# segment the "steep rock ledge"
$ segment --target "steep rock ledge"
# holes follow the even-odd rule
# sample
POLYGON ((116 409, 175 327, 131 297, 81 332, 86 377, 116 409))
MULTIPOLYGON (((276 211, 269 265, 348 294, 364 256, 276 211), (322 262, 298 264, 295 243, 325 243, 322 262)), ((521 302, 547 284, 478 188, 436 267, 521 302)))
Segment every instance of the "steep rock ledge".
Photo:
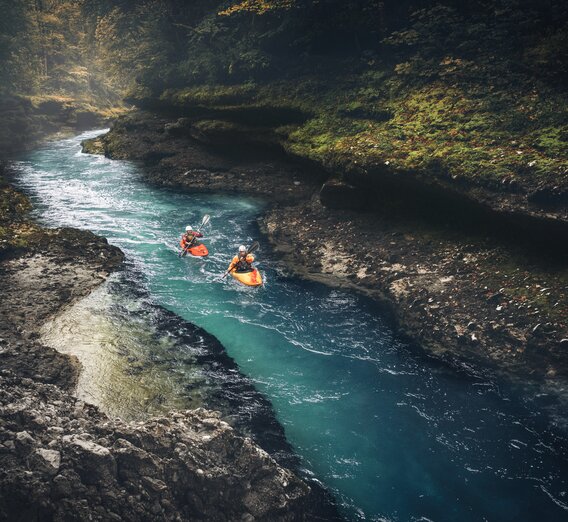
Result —
POLYGON ((315 199, 295 207, 271 209, 260 221, 261 228, 292 271, 306 278, 362 292, 383 303, 401 332, 431 353, 455 364, 473 364, 473 368, 488 367, 507 373, 533 378, 565 381, 568 376, 568 338, 566 286, 568 272, 562 260, 544 260, 533 254, 498 243, 482 235, 463 235, 453 229, 398 219, 394 216, 358 213, 353 211, 328 209, 315 199))
POLYGON ((195 124, 192 120, 184 118, 173 120, 165 116, 144 112, 138 112, 127 115, 115 121, 110 132, 100 137, 83 142, 83 152, 103 154, 110 158, 135 160, 144 163, 143 175, 147 181, 156 185, 208 192, 239 192, 268 198, 277 202, 286 203, 304 200, 320 187, 325 175, 317 168, 306 168, 286 160, 274 145, 270 134, 264 135, 258 129, 251 142, 242 131, 248 127, 222 125, 218 122, 209 122, 208 126, 195 124), (236 136, 243 137, 237 141, 236 136))

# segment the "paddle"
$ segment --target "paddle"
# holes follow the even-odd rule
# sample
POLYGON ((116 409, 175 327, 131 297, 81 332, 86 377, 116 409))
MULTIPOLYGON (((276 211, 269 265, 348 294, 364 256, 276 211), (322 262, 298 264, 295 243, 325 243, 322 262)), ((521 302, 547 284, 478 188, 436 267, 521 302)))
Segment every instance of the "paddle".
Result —
MULTIPOLYGON (((251 244, 251 245, 248 249, 245 255, 245 257, 254 251, 260 246, 258 242, 256 241, 251 244)), ((236 268, 237 267, 233 267, 233 268, 226 271, 219 279, 220 280, 224 279, 230 272, 236 268)))
MULTIPOLYGON (((208 224, 210 220, 210 216, 206 214, 203 218, 201 223, 198 228, 197 231, 198 232, 200 231, 202 227, 208 224)), ((183 251, 179 253, 179 257, 185 256, 188 250, 194 242, 196 238, 195 235, 192 240, 190 242, 183 250, 183 251)))

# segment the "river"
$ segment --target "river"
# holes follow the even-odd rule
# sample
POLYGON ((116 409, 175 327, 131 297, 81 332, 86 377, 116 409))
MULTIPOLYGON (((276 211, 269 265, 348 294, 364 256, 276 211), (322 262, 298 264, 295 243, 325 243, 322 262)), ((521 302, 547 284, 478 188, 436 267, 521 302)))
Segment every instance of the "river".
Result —
POLYGON ((182 193, 149 186, 141 180, 138 165, 80 153, 80 140, 100 134, 95 131, 70 139, 52 142, 13 161, 17 172, 16 184, 33 200, 35 218, 49 226, 71 226, 91 230, 121 248, 127 256, 126 269, 45 329, 44 341, 62 350, 78 353, 85 367, 79 392, 113 414, 133 418, 171 407, 184 407, 196 400, 192 385, 196 368, 185 369, 184 351, 172 353, 176 334, 175 330, 157 340, 152 333, 153 314, 147 313, 135 328, 130 312, 140 305, 117 281, 121 278, 141 289, 148 300, 207 330, 219 340, 242 371, 270 401, 290 443, 301 458, 303 473, 322 482, 333 494, 347 520, 479 521, 562 520, 568 519, 568 442, 565 433, 554 425, 542 405, 547 398, 529 399, 494 379, 457 373, 401 343, 370 299, 285 276, 274 254, 259 235, 256 220, 267 203, 243 196, 182 193), (267 283, 260 289, 246 288, 230 278, 218 280, 239 245, 258 239, 262 242, 256 258, 267 283), (205 212, 212 217, 204 240, 212 254, 206 259, 178 258, 178 238, 187 224, 197 225, 205 212))

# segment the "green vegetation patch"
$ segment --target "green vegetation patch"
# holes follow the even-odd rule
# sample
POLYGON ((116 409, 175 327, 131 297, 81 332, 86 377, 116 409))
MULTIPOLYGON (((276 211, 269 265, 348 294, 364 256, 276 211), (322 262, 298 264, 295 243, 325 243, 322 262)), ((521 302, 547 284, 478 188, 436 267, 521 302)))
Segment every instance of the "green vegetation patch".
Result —
MULTIPOLYGON (((380 67, 374 70, 364 70, 354 75, 329 79, 333 73, 301 75, 292 79, 232 85, 204 85, 163 91, 160 99, 165 105, 188 109, 199 106, 215 109, 220 119, 234 120, 238 111, 286 107, 301 111, 310 118, 304 122, 270 120, 267 112, 257 114, 259 121, 275 127, 285 149, 295 155, 311 159, 337 171, 353 168, 363 171, 417 172, 423 175, 464 182, 493 189, 528 192, 545 185, 568 185, 568 105, 565 93, 547 84, 504 82, 489 87, 469 78, 440 78, 434 81, 410 82, 406 74, 380 67)), ((349 67, 344 62, 337 67, 349 67)))
POLYGON ((252 83, 246 83, 239 85, 206 85, 190 87, 178 90, 166 90, 159 98, 167 103, 183 106, 201 105, 208 106, 225 106, 253 102, 257 93, 256 85, 252 83))
POLYGON ((11 251, 25 249, 29 247, 31 238, 37 233, 38 227, 25 222, 26 213, 31 209, 31 205, 28 199, 22 194, 9 187, 3 178, 0 176, 0 257, 11 251))

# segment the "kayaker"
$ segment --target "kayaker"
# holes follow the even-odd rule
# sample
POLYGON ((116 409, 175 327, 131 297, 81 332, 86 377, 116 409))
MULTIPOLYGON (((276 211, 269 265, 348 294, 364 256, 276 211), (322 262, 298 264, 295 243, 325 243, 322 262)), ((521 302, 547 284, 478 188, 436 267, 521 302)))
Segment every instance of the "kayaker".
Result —
POLYGON ((198 231, 194 231, 192 226, 188 225, 185 230, 186 230, 180 241, 180 245, 184 250, 190 246, 197 246, 199 243, 195 241, 198 238, 202 238, 203 234, 198 231))
POLYGON ((249 253, 247 255, 247 249, 245 245, 240 245, 238 251, 238 255, 234 256, 234 257, 229 267, 229 272, 235 270, 238 272, 248 272, 253 269, 252 264, 255 259, 253 255, 249 253))

